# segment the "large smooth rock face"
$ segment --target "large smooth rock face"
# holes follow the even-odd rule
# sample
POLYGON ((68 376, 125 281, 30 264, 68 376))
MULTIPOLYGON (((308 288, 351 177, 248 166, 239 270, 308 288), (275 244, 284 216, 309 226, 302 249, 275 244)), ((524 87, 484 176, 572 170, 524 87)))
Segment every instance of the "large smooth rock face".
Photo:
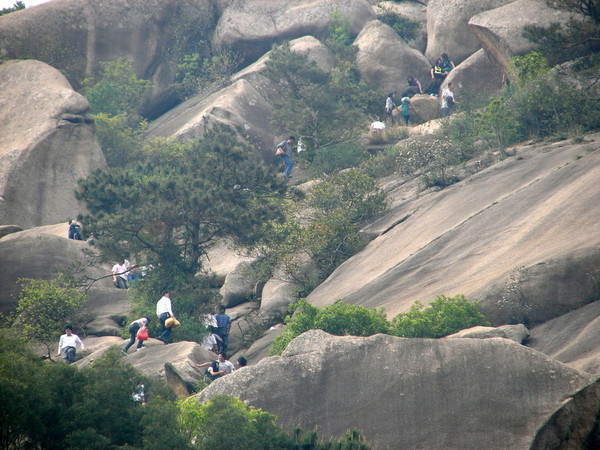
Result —
POLYGON ((282 0, 278 1, 266 0, 248 0, 231 3, 225 10, 220 18, 216 28, 213 44, 218 47, 230 47, 244 56, 249 61, 255 60, 269 50, 273 43, 308 35, 321 36, 332 23, 332 15, 335 11, 350 22, 350 29, 353 34, 357 35, 365 23, 375 15, 368 2, 364 0, 282 0))
POLYGON ((524 343, 530 335, 529 329, 522 324, 515 325, 507 325, 496 327, 490 327, 478 326, 462 330, 456 333, 446 336, 445 339, 462 338, 476 338, 480 339, 497 338, 503 338, 512 340, 520 344, 524 343))
POLYGON ((382 93, 396 91, 400 94, 407 85, 407 78, 410 74, 420 80, 427 80, 429 70, 429 62, 420 52, 412 48, 387 25, 377 20, 373 20, 366 25, 353 43, 359 48, 356 57, 357 67, 362 77, 374 86, 382 93))
POLYGON ((214 28, 216 17, 214 2, 210 0, 64 0, 48 2, 42 5, 0 17, 0 53, 10 58, 38 59, 68 73, 70 81, 78 88, 85 78, 93 76, 100 62, 124 58, 132 62, 138 76, 152 81, 154 88, 150 95, 144 112, 152 116, 173 104, 174 99, 167 86, 173 82, 177 64, 184 54, 194 51, 193 43, 200 38, 207 38, 214 28))
MULTIPOLYGON (((48 279, 54 278, 59 272, 73 270, 75 276, 84 275, 95 280, 110 274, 110 267, 96 264, 93 249, 86 242, 68 239, 66 228, 64 237, 57 236, 36 228, 11 234, 0 239, 0 311, 8 312, 15 306, 21 286, 16 282, 21 278, 48 279)), ((109 325, 107 321, 127 314, 127 303, 121 290, 112 287, 111 277, 107 277, 94 284, 94 288, 88 293, 90 297, 88 312, 92 320, 100 320, 104 323, 100 328, 106 330, 102 334, 116 334, 106 331, 107 327, 113 330, 118 327, 114 321, 109 325)))
POLYGON ((216 123, 231 127, 239 134, 240 138, 245 139, 252 144, 265 160, 269 160, 273 158, 276 141, 270 122, 272 114, 272 107, 262 95, 246 80, 240 79, 229 86, 207 97, 198 95, 183 103, 153 123, 148 132, 149 137, 173 137, 183 139, 189 139, 202 137, 205 131, 212 128, 216 123))
POLYGON ((600 324, 600 300, 552 320, 532 329, 528 346, 546 354, 555 359, 579 370, 600 375, 600 324))
MULTIPOLYGON (((499 7, 511 2, 513 0, 430 0, 427 7, 427 31, 428 41, 425 55, 432 62, 443 53, 447 53, 456 65, 461 62, 479 49, 481 45, 471 31, 468 24, 470 19, 474 16, 485 11, 499 7)), ((521 10, 520 14, 524 15, 521 10)))
POLYGON ((367 307, 384 307, 390 317, 407 310, 416 299, 428 304, 438 295, 464 294, 470 300, 481 300, 494 325, 510 323, 510 306, 520 305, 518 296, 503 302, 507 281, 523 266, 525 278, 514 286, 523 292, 531 324, 540 323, 587 304, 596 293, 596 283, 587 275, 600 265, 600 230, 597 225, 600 220, 600 210, 597 206, 600 187, 596 181, 600 176, 600 134, 595 133, 578 143, 566 141, 515 148, 517 157, 511 157, 439 192, 420 193, 403 191, 403 186, 389 188, 392 205, 388 213, 368 227, 369 233, 379 235, 361 252, 345 262, 308 296, 308 302, 322 307, 339 300, 367 307))
POLYGON ((231 272, 226 276, 225 282, 220 291, 220 293, 223 297, 222 304, 228 308, 238 305, 251 299, 253 295, 258 280, 251 265, 246 262, 242 262, 231 272))
MULTIPOLYGON (((596 387, 594 376, 576 371, 537 352, 505 339, 409 339, 380 335, 365 338, 332 336, 319 330, 312 330, 293 340, 282 356, 263 359, 256 365, 215 381, 197 396, 200 401, 206 401, 219 394, 235 395, 252 405, 275 414, 283 427, 289 430, 299 426, 305 429, 317 429, 323 438, 342 436, 349 429, 362 430, 374 448, 416 448, 439 449, 479 448, 484 449, 529 448, 539 431, 566 404, 565 400, 577 395, 580 390, 596 387)), ((581 411, 572 410, 562 416, 563 425, 577 424, 579 437, 570 442, 577 447, 591 430, 597 416, 589 412, 600 409, 600 396, 590 396, 581 406, 581 411)))
POLYGON ((90 113, 88 100, 73 90, 64 76, 55 69, 41 62, 31 61, 10 61, 0 64, 0 162, 0 224, 14 224, 27 228, 65 221, 83 211, 84 205, 75 198, 78 180, 87 177, 93 170, 105 167, 105 160, 95 136, 94 120, 90 113))
POLYGON ((508 71, 511 58, 516 55, 523 55, 534 50, 536 45, 524 37, 523 32, 526 26, 531 25, 546 27, 554 23, 564 24, 574 16, 562 10, 550 8, 544 0, 518 0, 476 15, 470 18, 468 25, 490 58, 504 71, 508 71))
POLYGON ((442 89, 446 88, 449 83, 453 82, 455 86, 454 94, 459 102, 462 98, 467 92, 470 97, 476 96, 488 98, 499 93, 502 86, 502 72, 499 68, 487 55, 483 49, 480 49, 457 66, 455 69, 450 72, 442 84, 442 89))

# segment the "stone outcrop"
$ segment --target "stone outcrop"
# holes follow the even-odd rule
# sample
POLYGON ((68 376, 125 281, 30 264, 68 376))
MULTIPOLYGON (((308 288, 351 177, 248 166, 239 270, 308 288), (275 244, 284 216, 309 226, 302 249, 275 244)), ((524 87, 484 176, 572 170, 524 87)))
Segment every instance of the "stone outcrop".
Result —
POLYGON ((85 98, 74 91, 64 76, 57 70, 39 61, 10 61, 0 64, 0 172, 0 224, 13 224, 26 228, 62 222, 83 212, 84 206, 75 197, 78 180, 86 177, 94 170, 105 166, 105 160, 95 136, 94 120, 90 113, 89 104, 85 98))
POLYGON ((518 324, 516 325, 505 325, 497 327, 489 327, 479 326, 465 329, 453 334, 446 336, 445 339, 458 338, 476 338, 480 339, 497 338, 503 338, 512 340, 522 345, 527 340, 530 335, 529 329, 522 324, 518 324))
POLYGON ((408 339, 382 335, 367 337, 335 337, 314 329, 294 339, 281 357, 272 357, 214 382, 197 396, 201 402, 220 394, 235 395, 251 405, 275 414, 283 427, 289 430, 298 426, 309 430, 317 427, 322 438, 342 436, 348 429, 361 429, 374 448, 482 448, 491 449, 526 448, 542 439, 539 430, 547 430, 544 434, 558 437, 558 442, 566 442, 565 429, 577 425, 577 433, 571 434, 569 443, 575 448, 583 442, 594 426, 595 414, 600 408, 599 386, 594 376, 576 371, 537 352, 506 339, 408 339), (569 407, 576 402, 579 408, 569 407))
POLYGON ((213 42, 216 47, 230 47, 245 57, 246 61, 254 61, 269 50, 274 43, 309 35, 319 36, 323 34, 332 23, 332 14, 336 12, 350 22, 350 30, 355 36, 359 33, 365 23, 375 15, 367 0, 282 0, 275 2, 268 0, 248 0, 241 2, 232 2, 224 11, 217 25, 213 42))
POLYGON ((276 141, 270 122, 273 108, 261 94, 246 80, 240 79, 229 86, 207 97, 198 95, 176 107, 170 112, 153 123, 147 132, 149 137, 175 137, 181 139, 199 138, 208 130, 219 124, 230 127, 242 138, 251 143, 265 160, 269 161, 273 158, 276 141))
MULTIPOLYGON (((474 16, 485 11, 503 6, 514 0, 430 0, 427 6, 427 32, 428 40, 425 55, 432 63, 443 53, 447 53, 456 65, 478 50, 482 46, 469 28, 469 20, 474 16)), ((520 15, 524 15, 521 10, 520 15)))
POLYGON ((10 58, 36 59, 47 63, 69 74, 69 79, 77 89, 83 80, 94 75, 99 63, 103 61, 111 61, 121 58, 131 61, 139 78, 151 80, 153 87, 142 112, 154 117, 173 105, 174 98, 167 88, 174 80, 178 63, 186 53, 192 53, 196 41, 200 38, 208 38, 216 23, 216 12, 213 0, 126 0, 117 2, 110 0, 65 0, 52 2, 0 17, 0 53, 10 58))
POLYGON ((354 43, 358 49, 356 57, 356 64, 362 78, 369 82, 381 93, 396 91, 399 95, 407 86, 407 77, 411 75, 421 80, 427 79, 430 65, 425 57, 418 51, 412 48, 390 27, 377 20, 373 20, 365 25, 361 32, 357 37, 354 43))
POLYGON ((379 15, 389 12, 396 14, 405 19, 418 23, 421 27, 415 32, 415 36, 413 40, 408 42, 410 46, 423 53, 425 52, 427 43, 427 36, 426 32, 427 28, 427 12, 425 4, 416 2, 404 2, 398 3, 391 1, 384 1, 382 2, 377 2, 374 6, 374 10, 378 16, 379 15))
POLYGON ((527 312, 529 324, 541 323, 585 305, 596 292, 596 283, 587 275, 600 265, 600 233, 596 225, 600 218, 600 211, 596 206, 600 188, 595 181, 600 177, 600 134, 591 134, 582 142, 559 142, 526 146, 513 150, 517 154, 439 192, 412 193, 400 185, 389 190, 392 202, 389 212, 368 227, 370 234, 379 235, 364 250, 345 262, 308 296, 308 301, 317 306, 325 306, 339 300, 368 307, 384 307, 390 317, 407 310, 416 299, 428 304, 438 295, 464 294, 468 299, 479 300, 494 324, 510 323, 515 309, 527 312), (524 296, 505 295, 510 278, 524 296))
POLYGON ((251 299, 254 293, 258 280, 251 265, 246 262, 242 262, 232 271, 225 277, 225 282, 220 291, 220 293, 223 297, 222 304, 229 308, 240 304, 251 299))
POLYGON ((510 60, 514 55, 521 55, 531 52, 536 48, 536 44, 528 40, 523 34, 524 28, 529 25, 547 27, 554 23, 564 23, 574 16, 562 10, 550 8, 544 0, 518 0, 473 16, 469 21, 469 26, 488 55, 503 72, 508 72, 510 60), (533 13, 523 13, 529 10, 533 13))
POLYGON ((499 93, 502 86, 502 72, 499 67, 494 61, 490 60, 485 51, 480 49, 466 59, 450 72, 442 84, 441 89, 447 88, 448 83, 453 82, 455 85, 454 94, 459 102, 467 92, 471 96, 484 97, 488 98, 499 93))
POLYGON ((425 94, 416 94, 411 99, 410 108, 411 122, 418 123, 427 122, 436 119, 440 116, 440 102, 439 98, 425 94))
POLYGON ((528 346, 546 354, 556 360, 582 371, 600 375, 600 336, 598 332, 600 328, 600 300, 590 304, 538 326, 532 329, 528 346))
POLYGON ((114 288, 110 276, 110 267, 105 265, 97 265, 93 249, 83 241, 70 240, 66 237, 67 229, 63 224, 64 235, 62 237, 45 231, 43 227, 10 234, 0 240, 0 311, 6 313, 15 306, 20 290, 17 280, 21 278, 48 279, 54 278, 60 271, 71 272, 76 277, 84 275, 92 279, 99 279, 88 292, 89 299, 86 314, 89 319, 86 329, 88 333, 103 335, 117 335, 121 333, 120 322, 129 312, 129 305, 126 298, 127 291, 114 288))

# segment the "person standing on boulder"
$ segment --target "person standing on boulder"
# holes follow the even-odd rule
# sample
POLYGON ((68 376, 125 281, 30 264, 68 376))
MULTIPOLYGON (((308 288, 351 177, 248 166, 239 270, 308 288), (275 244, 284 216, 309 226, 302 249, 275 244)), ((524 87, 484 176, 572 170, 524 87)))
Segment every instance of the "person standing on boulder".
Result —
MULTIPOLYGON (((123 349, 123 353, 126 354, 131 346, 133 345, 137 337, 138 332, 143 326, 147 326, 148 322, 147 318, 144 317, 137 320, 133 321, 130 325, 128 330, 130 334, 130 340, 123 349)), ((139 339, 137 346, 137 350, 143 349, 143 340, 139 339)))
POLYGON ((167 345, 170 341, 170 338, 172 333, 172 329, 165 326, 165 321, 170 317, 174 317, 171 304, 170 295, 168 291, 163 291, 162 296, 157 303, 156 308, 156 313, 160 322, 162 334, 157 338, 167 345))
POLYGON ((287 178, 291 178, 292 168, 293 170, 294 163, 291 158, 292 154, 293 146, 297 139, 293 136, 289 136, 286 140, 280 142, 277 146, 277 155, 280 156, 285 166, 284 171, 284 176, 287 178))
POLYGON ((62 356, 65 361, 70 364, 75 361, 76 353, 76 348, 78 344, 81 346, 82 351, 86 351, 84 344, 81 340, 77 335, 72 333, 72 326, 68 324, 65 328, 65 333, 60 337, 57 354, 56 356, 62 356))
POLYGON ((455 99, 453 89, 454 91, 454 83, 450 82, 447 87, 447 88, 443 90, 442 94, 441 105, 441 113, 442 117, 446 117, 450 115, 453 111, 454 105, 458 103, 455 99))
POLYGON ((219 308, 219 313, 215 315, 215 318, 217 323, 216 334, 222 339, 218 344, 218 351, 224 353, 226 352, 228 345, 228 337, 232 321, 231 317, 225 313, 226 309, 222 304, 219 308))

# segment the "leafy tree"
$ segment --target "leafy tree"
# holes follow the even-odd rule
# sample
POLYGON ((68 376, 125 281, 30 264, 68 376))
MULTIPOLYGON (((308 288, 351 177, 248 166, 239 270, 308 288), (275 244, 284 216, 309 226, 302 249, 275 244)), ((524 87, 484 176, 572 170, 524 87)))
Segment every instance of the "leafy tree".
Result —
POLYGON ((292 52, 286 44, 274 48, 264 70, 264 74, 278 85, 282 91, 279 101, 274 103, 274 125, 282 130, 299 134, 307 151, 303 156, 312 159, 316 151, 320 151, 330 146, 355 139, 359 128, 366 121, 363 103, 347 104, 340 94, 346 88, 349 93, 355 93, 357 89, 357 77, 350 71, 339 69, 331 74, 326 73, 317 67, 316 63, 309 60, 306 55, 292 52))
POLYGON ((419 302, 415 302, 407 313, 403 313, 394 317, 391 322, 390 334, 403 337, 420 337, 439 338, 454 333, 463 329, 481 325, 486 326, 490 325, 483 314, 477 302, 469 302, 462 294, 454 297, 443 296, 439 296, 426 308, 419 302))
POLYGON ((362 249, 367 242, 359 232, 364 221, 383 211, 386 206, 386 195, 380 188, 376 181, 358 169, 350 169, 326 178, 314 186, 304 200, 297 201, 290 205, 287 210, 285 223, 270 223, 266 233, 269 238, 267 256, 271 267, 282 267, 287 275, 303 286, 303 291, 310 291, 316 281, 314 274, 315 270, 319 279, 325 278, 342 262, 362 249), (311 260, 312 271, 306 270, 307 257, 311 260))
POLYGON ((263 238, 261 231, 262 222, 280 217, 278 202, 286 187, 255 160, 251 151, 231 134, 216 131, 199 140, 181 143, 174 141, 150 154, 144 163, 128 168, 115 168, 105 172, 98 171, 82 183, 79 198, 84 199, 91 214, 82 218, 86 227, 102 249, 110 255, 138 255, 140 260, 157 265, 173 267, 192 279, 201 267, 200 259, 209 243, 216 237, 231 236, 238 244, 250 244, 263 238))
POLYGON ((53 280, 21 279, 22 287, 17 304, 16 313, 17 319, 15 324, 21 332, 23 337, 29 341, 40 341, 46 346, 49 358, 51 359, 50 345, 55 345, 63 331, 66 324, 71 323, 77 323, 79 314, 87 299, 87 295, 79 291, 71 280, 62 274, 53 280))
POLYGON ((236 397, 222 395, 218 395, 205 404, 200 404, 197 399, 191 398, 180 403, 180 428, 193 448, 202 449, 226 450, 233 449, 246 449, 283 448, 288 438, 276 423, 276 417, 271 414, 247 405, 236 397))
POLYGON ((14 3, 12 7, 8 7, 6 8, 0 9, 0 16, 8 14, 12 12, 18 11, 26 8, 26 6, 23 1, 18 0, 14 3))
POLYGON ((551 0, 553 1, 548 0, 548 3, 552 6, 557 4, 561 7, 568 10, 581 14, 592 19, 596 23, 594 24, 600 25, 600 0, 551 0))
POLYGON ((221 49, 217 51, 212 51, 209 42, 202 41, 198 44, 199 52, 184 55, 182 62, 177 65, 178 69, 176 79, 171 88, 181 100, 185 100, 207 88, 212 84, 222 88, 229 80, 232 74, 239 68, 241 59, 236 53, 228 49, 221 49))
POLYGON ((402 38, 407 41, 415 39, 417 31, 421 28, 421 24, 417 22, 397 14, 388 8, 382 7, 383 13, 377 16, 378 20, 388 25, 402 38))
POLYGON ((370 309, 355 305, 344 304, 340 301, 321 309, 311 305, 303 299, 294 305, 293 313, 285 319, 286 327, 285 331, 276 337, 270 349, 270 354, 281 354, 292 339, 311 329, 320 329, 331 334, 341 335, 368 336, 379 333, 388 333, 388 322, 382 309, 370 309))
POLYGON ((98 76, 94 79, 86 79, 83 83, 84 88, 83 92, 90 102, 94 114, 103 113, 113 116, 125 113, 134 114, 137 107, 141 105, 144 94, 150 86, 150 81, 139 79, 130 61, 121 58, 115 61, 99 62, 98 76))
POLYGON ((114 116, 104 113, 99 113, 95 115, 96 129, 96 134, 109 167, 114 167, 132 164, 138 161, 142 158, 140 151, 144 144, 142 134, 145 129, 147 124, 137 115, 122 113, 114 116))

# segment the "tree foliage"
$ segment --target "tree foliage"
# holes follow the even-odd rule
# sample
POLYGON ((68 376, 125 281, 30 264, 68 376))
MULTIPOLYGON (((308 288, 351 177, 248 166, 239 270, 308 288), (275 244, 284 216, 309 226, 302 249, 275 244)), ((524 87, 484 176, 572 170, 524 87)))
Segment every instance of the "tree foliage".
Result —
POLYGON ((12 7, 9 7, 0 9, 0 16, 4 15, 17 11, 22 10, 26 8, 26 6, 23 1, 18 0, 14 3, 12 7))
POLYGON ((193 277, 200 268, 200 259, 209 243, 216 237, 231 237, 239 244, 250 244, 262 239, 261 227, 264 222, 279 217, 278 200, 285 190, 285 186, 253 159, 251 151, 227 132, 215 132, 193 142, 163 141, 160 147, 147 149, 148 157, 145 162, 128 168, 116 168, 103 172, 98 171, 82 183, 79 198, 85 200, 90 214, 82 218, 86 227, 102 249, 113 255, 139 255, 137 260, 156 265, 171 266, 193 277))
POLYGON ((144 445, 144 435, 161 435, 170 437, 173 445, 160 448, 184 448, 185 442, 177 432, 175 406, 170 396, 161 392, 161 388, 135 371, 132 367, 121 362, 118 350, 110 351, 92 365, 80 370, 71 365, 44 363, 29 353, 25 346, 6 330, 0 330, 0 337, 0 423, 0 448, 34 448, 57 449, 77 448, 96 449, 127 448, 152 448, 144 445), (134 388, 141 383, 145 384, 149 405, 145 408, 131 399, 134 388), (156 416, 155 403, 164 398, 170 401, 170 408, 161 403, 161 407, 170 412, 170 416, 161 417, 161 421, 153 420, 156 416))
POLYGON ((150 81, 139 79, 130 61, 121 58, 114 61, 100 62, 97 78, 83 80, 84 94, 90 102, 94 114, 103 113, 113 116, 125 113, 130 114, 135 114, 136 108, 141 105, 145 93, 150 86, 150 81))
POLYGON ((79 290, 72 281, 61 273, 57 278, 49 280, 33 279, 21 279, 21 291, 19 295, 16 311, 16 320, 15 325, 20 331, 22 336, 29 341, 38 341, 44 343, 48 350, 48 357, 51 357, 50 346, 55 344, 67 324, 78 324, 81 311, 87 300, 87 295, 79 290))
POLYGON ((369 336, 375 334, 388 332, 388 322, 382 309, 366 308, 360 306, 345 304, 340 301, 321 309, 313 306, 304 300, 300 300, 294 305, 293 313, 285 319, 286 327, 285 331, 275 338, 270 350, 271 354, 281 354, 285 349, 292 339, 311 329, 320 329, 331 334, 341 335, 369 336))
POLYGON ((432 338, 440 338, 464 329, 476 326, 486 326, 490 325, 483 314, 477 302, 468 301, 462 294, 454 297, 438 296, 426 309, 421 302, 415 302, 407 313, 403 313, 396 316, 391 320, 390 334, 397 336, 417 338, 427 337, 432 338))

